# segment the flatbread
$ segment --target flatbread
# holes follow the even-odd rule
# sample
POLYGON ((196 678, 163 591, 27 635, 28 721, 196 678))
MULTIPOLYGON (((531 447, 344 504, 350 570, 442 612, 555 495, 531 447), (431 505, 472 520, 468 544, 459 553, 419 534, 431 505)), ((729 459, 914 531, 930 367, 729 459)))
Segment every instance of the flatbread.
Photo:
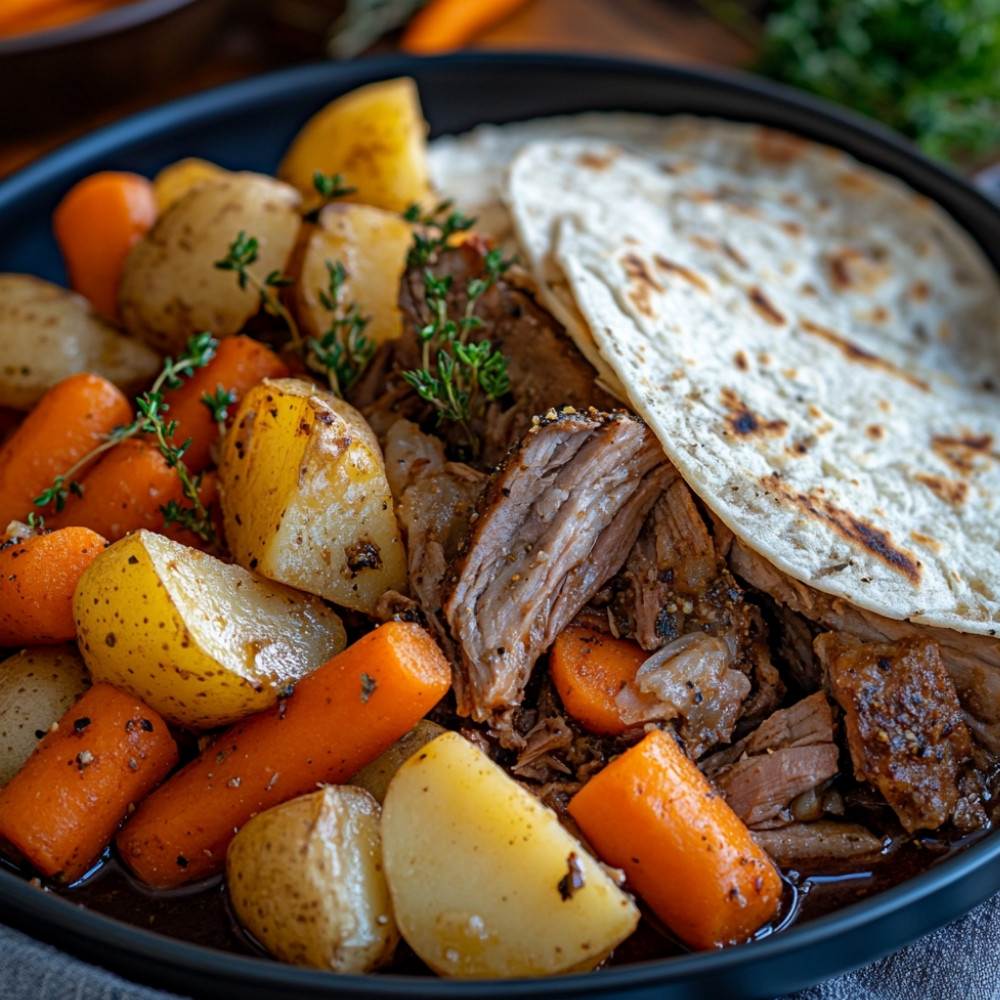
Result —
POLYGON ((668 139, 644 155, 584 138, 537 142, 520 151, 510 168, 506 196, 533 264, 568 289, 600 353, 693 489, 736 534, 786 573, 814 587, 885 616, 990 635, 1000 624, 1000 396, 1000 281, 976 244, 946 213, 902 184, 835 150, 756 126, 686 119, 667 127, 668 139))

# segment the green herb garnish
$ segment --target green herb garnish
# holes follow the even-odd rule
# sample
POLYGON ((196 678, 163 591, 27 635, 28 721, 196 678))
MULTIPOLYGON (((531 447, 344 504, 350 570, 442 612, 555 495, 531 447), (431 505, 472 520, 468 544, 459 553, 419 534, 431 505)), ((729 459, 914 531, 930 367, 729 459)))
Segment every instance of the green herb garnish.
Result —
MULTIPOLYGON (((165 358, 163 369, 149 390, 136 398, 137 416, 131 423, 114 429, 101 443, 63 474, 55 477, 51 486, 33 499, 33 505, 39 509, 53 504, 57 512, 64 509, 70 494, 83 496, 83 488, 74 476, 97 457, 123 441, 141 434, 150 435, 169 467, 176 468, 181 483, 183 496, 191 506, 172 501, 160 508, 167 525, 176 523, 188 528, 210 544, 217 540, 214 523, 201 501, 198 492, 202 478, 201 474, 192 477, 183 462, 183 455, 191 443, 190 439, 178 445, 173 440, 178 423, 166 417, 169 407, 164 401, 164 391, 177 388, 197 370, 206 366, 215 354, 217 341, 207 332, 189 338, 186 350, 175 359, 165 358)), ((38 526, 42 521, 34 511, 28 515, 28 524, 38 526)), ((215 415, 221 411, 214 402, 210 407, 215 415)), ((227 404, 233 401, 227 393, 227 404)))
POLYGON ((357 187, 346 185, 342 174, 327 175, 317 169, 313 175, 313 185, 321 200, 319 204, 303 216, 307 222, 316 222, 323 208, 328 204, 340 198, 356 193, 357 187))

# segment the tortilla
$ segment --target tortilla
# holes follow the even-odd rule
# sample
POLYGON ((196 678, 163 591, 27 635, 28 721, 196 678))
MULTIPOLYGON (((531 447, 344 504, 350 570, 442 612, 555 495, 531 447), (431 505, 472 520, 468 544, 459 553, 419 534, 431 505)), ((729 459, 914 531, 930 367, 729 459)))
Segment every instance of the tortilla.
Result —
POLYGON ((481 128, 432 148, 432 173, 501 240, 517 244, 540 285, 542 296, 613 390, 648 420, 688 483, 719 518, 756 551, 797 580, 887 617, 991 636, 1000 624, 1000 398, 1000 281, 977 245, 944 211, 896 180, 836 150, 767 128, 696 118, 601 113, 481 128))
POLYGON ((828 148, 754 126, 688 120, 671 135, 672 150, 647 157, 586 139, 531 144, 510 167, 508 196, 526 246, 541 247, 548 270, 559 270, 605 361, 625 386, 630 403, 651 424, 686 481, 733 532, 781 569, 811 586, 888 617, 992 635, 1000 622, 1000 473, 996 445, 1000 432, 1000 280, 977 246, 942 210, 897 181, 828 148))

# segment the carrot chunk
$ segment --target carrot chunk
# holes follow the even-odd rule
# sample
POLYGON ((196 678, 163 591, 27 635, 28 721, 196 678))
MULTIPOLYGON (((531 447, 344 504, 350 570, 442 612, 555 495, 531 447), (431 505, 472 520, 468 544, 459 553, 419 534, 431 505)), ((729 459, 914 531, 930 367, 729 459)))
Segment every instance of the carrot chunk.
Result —
POLYGON ((234 403, 231 411, 246 392, 266 377, 276 378, 287 376, 290 370, 283 360, 265 345, 243 334, 221 339, 212 358, 205 367, 198 369, 177 388, 164 394, 167 421, 176 421, 175 444, 179 446, 189 440, 190 444, 183 454, 184 464, 193 475, 211 464, 211 448, 219 439, 219 427, 208 408, 202 400, 205 395, 214 395, 220 390, 234 393, 234 403))
POLYGON ((389 622, 363 637, 300 681, 288 698, 226 730, 197 758, 180 771, 143 803, 118 835, 117 842, 123 860, 138 877, 153 887, 166 889, 222 870, 227 846, 237 830, 255 813, 312 790, 319 784, 344 782, 412 728, 442 697, 450 685, 450 667, 434 641, 422 627, 411 623, 389 622))
POLYGON ((624 688, 633 688, 637 671, 649 654, 631 640, 617 638, 577 625, 570 625, 558 635, 549 652, 550 674, 567 712, 591 732, 611 735, 623 733, 628 727, 622 720, 616 699, 624 688))
POLYGON ((780 876, 767 855, 755 843, 746 827, 669 734, 656 729, 610 763, 569 800, 569 812, 602 860, 624 870, 631 885, 669 929, 693 949, 718 948, 747 940, 776 914, 783 890, 780 876))
POLYGON ((132 422, 132 410, 128 399, 115 385, 100 376, 81 372, 65 379, 50 388, 0 449, 0 534, 11 521, 25 518, 34 510, 33 499, 50 487, 56 477, 63 474, 97 447, 114 428, 132 422))
POLYGON ((56 208, 53 217, 54 233, 65 263, 71 287, 86 297, 100 314, 113 321, 118 315, 118 289, 126 258, 134 245, 153 226, 158 210, 152 183, 141 175, 119 171, 103 171, 86 177, 71 188, 56 208))
POLYGON ((11 844, 43 875, 70 883, 85 874, 108 844, 130 808, 162 780, 178 761, 178 750, 165 722, 143 702, 103 682, 87 690, 41 741, 22 768, 0 790, 0 836, 11 844))
POLYGON ((84 570, 106 546, 105 538, 86 528, 67 527, 42 535, 34 535, 0 548, 0 647, 31 646, 71 640, 76 636, 72 604, 73 593, 84 570))
POLYGON ((528 0, 431 0, 428 4, 414 15, 403 32, 399 45, 402 50, 413 53, 427 54, 448 52, 466 45, 482 32, 511 15, 525 4, 528 0))

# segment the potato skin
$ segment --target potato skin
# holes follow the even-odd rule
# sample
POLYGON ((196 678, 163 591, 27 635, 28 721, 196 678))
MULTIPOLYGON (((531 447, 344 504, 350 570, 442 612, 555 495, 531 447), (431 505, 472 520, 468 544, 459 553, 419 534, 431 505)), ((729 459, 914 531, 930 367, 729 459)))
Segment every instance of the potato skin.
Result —
POLYGON ((0 274, 0 405, 24 411, 31 409, 51 386, 71 375, 86 371, 103 376, 129 394, 145 385, 160 368, 161 359, 158 353, 142 342, 127 336, 97 315, 89 303, 80 295, 33 276, 21 274, 0 274))
POLYGON ((407 253, 412 241, 412 227, 397 214, 366 205, 333 203, 324 208, 315 227, 305 237, 294 285, 290 290, 289 298, 304 336, 320 339, 330 327, 333 317, 322 304, 320 293, 329 290, 328 265, 342 264, 347 276, 341 289, 340 306, 345 310, 355 303, 361 314, 370 319, 364 330, 365 337, 377 344, 402 336, 402 317, 398 304, 399 285, 406 266, 407 253))
POLYGON ((383 856, 397 923, 404 939, 424 962, 443 977, 523 977, 593 969, 637 927, 638 908, 550 810, 458 732, 448 732, 431 741, 401 765, 388 786, 382 816, 383 856))
POLYGON ((92 676, 135 694, 175 725, 204 730, 227 724, 275 704, 282 690, 345 648, 346 635, 339 617, 316 597, 280 585, 152 532, 140 529, 108 547, 90 564, 78 583, 73 603, 79 646, 92 676))
POLYGON ((399 939, 381 861, 378 803, 364 790, 346 786, 325 786, 321 790, 289 801, 257 815, 242 827, 228 848, 226 863, 229 897, 239 921, 278 959, 297 965, 342 972, 368 972, 390 961, 399 939))
POLYGON ((39 734, 46 732, 91 684, 81 655, 71 644, 30 647, 14 654, 0 662, 0 785, 5 784, 20 768, 37 746, 39 734))
POLYGON ((241 289, 234 272, 215 268, 215 262, 226 257, 229 247, 241 232, 259 241, 258 259, 249 269, 262 280, 273 271, 283 272, 297 238, 301 220, 298 212, 300 197, 293 188, 270 177, 245 171, 204 178, 169 206, 146 235, 133 248, 127 260, 119 292, 120 313, 125 330, 166 354, 182 352, 191 336, 207 330, 219 339, 239 332, 260 307, 259 292, 249 284, 241 289))
POLYGON ((267 378, 244 396, 237 409, 233 425, 224 440, 218 468, 220 497, 226 538, 234 558, 241 565, 272 579, 320 596, 340 606, 372 614, 379 598, 387 590, 405 591, 407 582, 404 552, 379 444, 362 416, 346 402, 304 380, 267 378))

